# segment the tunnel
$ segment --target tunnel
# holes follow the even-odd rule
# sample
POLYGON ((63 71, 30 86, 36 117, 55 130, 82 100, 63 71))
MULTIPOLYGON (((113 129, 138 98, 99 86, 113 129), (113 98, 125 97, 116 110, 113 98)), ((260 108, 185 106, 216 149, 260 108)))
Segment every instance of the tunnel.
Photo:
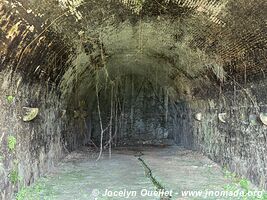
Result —
POLYGON ((13 199, 115 199, 207 199, 202 196, 181 196, 181 190, 209 190, 212 194, 208 199, 266 199, 267 179, 267 103, 266 81, 267 31, 267 2, 262 0, 61 0, 1 0, 0 6, 0 199, 6 200, 13 199), (245 193, 245 197, 217 197, 213 190, 227 190, 233 185, 245 193), (177 193, 156 196, 151 196, 149 191, 159 191, 163 189, 173 189, 177 193), (252 191, 262 191, 262 197, 253 198, 247 194, 252 191), (112 195, 106 198, 99 196, 106 188, 112 195), (137 197, 135 191, 141 189, 143 196, 137 197), (125 192, 118 196, 118 190, 123 188, 125 192), (50 198, 47 192, 53 190, 50 198), (43 192, 42 187, 50 188, 43 192))

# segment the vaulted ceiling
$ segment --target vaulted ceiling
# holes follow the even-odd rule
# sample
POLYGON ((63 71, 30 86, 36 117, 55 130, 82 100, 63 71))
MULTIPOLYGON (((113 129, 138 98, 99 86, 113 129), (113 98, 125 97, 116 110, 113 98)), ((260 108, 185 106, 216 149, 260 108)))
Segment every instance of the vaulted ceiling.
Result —
POLYGON ((169 88, 183 98, 194 98, 205 95, 212 95, 211 89, 215 92, 219 89, 226 89, 233 82, 243 85, 264 79, 267 71, 266 63, 267 49, 267 2, 263 0, 125 0, 34 0, 27 1, 18 0, 0 2, 0 58, 1 70, 11 70, 12 74, 18 72, 32 81, 44 80, 61 89, 63 94, 70 95, 75 90, 79 89, 82 97, 91 88, 95 81, 94 74, 100 72, 100 80, 114 80, 130 74, 134 74, 148 79, 152 82, 169 88))

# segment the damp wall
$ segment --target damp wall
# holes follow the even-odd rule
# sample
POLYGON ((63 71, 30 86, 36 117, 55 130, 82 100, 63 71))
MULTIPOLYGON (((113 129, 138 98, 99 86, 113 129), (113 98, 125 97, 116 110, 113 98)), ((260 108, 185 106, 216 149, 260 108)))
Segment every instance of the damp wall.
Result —
POLYGON ((29 185, 34 182, 37 178, 49 171, 59 160, 63 155, 63 150, 61 133, 66 127, 66 123, 65 118, 62 114, 59 99, 56 93, 50 86, 36 83, 37 84, 30 84, 22 83, 17 89, 16 94, 15 92, 17 85, 11 83, 7 76, 8 72, 1 72, 0 75, 1 88, 0 93, 0 111, 1 109, 0 120, 0 185, 1 199, 11 199, 12 195, 21 188, 29 185), (34 108, 38 108, 39 112, 37 116, 30 121, 24 121, 23 117, 27 115, 23 107, 34 108))
POLYGON ((233 89, 223 93, 216 98, 186 102, 177 104, 177 138, 180 138, 177 142, 189 149, 199 150, 216 162, 236 173, 249 179, 262 188, 267 188, 267 145, 267 127, 260 118, 261 113, 263 116, 267 111, 267 104, 266 81, 261 81, 251 85, 247 88, 243 88, 233 87, 233 89))

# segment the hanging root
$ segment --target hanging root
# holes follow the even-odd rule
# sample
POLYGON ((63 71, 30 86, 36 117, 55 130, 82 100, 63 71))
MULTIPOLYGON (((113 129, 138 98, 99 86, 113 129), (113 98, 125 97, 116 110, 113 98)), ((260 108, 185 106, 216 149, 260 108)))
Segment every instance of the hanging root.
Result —
POLYGON ((110 107, 111 105, 110 112, 110 121, 109 136, 109 144, 108 142, 109 146, 109 158, 111 158, 112 150, 112 137, 113 139, 112 134, 112 130, 113 114, 113 82, 111 85, 111 101, 110 105, 111 103, 110 107))
POLYGON ((100 105, 99 101, 98 88, 98 74, 97 74, 96 89, 96 90, 97 106, 99 118, 100 125, 101 131, 100 147, 100 150, 99 155, 96 161, 97 161, 101 158, 103 150, 103 137, 104 133, 102 120, 101 115, 100 105))

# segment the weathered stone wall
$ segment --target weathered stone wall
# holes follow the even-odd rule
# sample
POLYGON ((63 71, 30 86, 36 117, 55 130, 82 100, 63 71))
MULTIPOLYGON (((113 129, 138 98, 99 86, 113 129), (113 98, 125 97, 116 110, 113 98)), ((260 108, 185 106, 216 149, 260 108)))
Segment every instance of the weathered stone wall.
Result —
POLYGON ((9 200, 19 188, 33 183, 36 178, 48 171, 59 159, 62 155, 62 141, 61 133, 66 130, 67 117, 62 115, 63 106, 60 102, 60 95, 56 86, 59 80, 58 75, 63 72, 66 66, 66 51, 67 49, 63 40, 58 38, 53 32, 48 30, 43 35, 38 35, 41 30, 42 23, 42 19, 32 14, 30 10, 26 11, 22 9, 17 10, 11 8, 17 7, 11 2, 0 2, 0 113, 0 199, 9 200), (23 122, 22 118, 23 114, 23 107, 35 107, 39 108, 39 114, 36 119, 30 122, 23 122), (56 66, 62 70, 58 70, 52 68, 56 66))
POLYGON ((0 190, 1 195, 0 199, 7 200, 11 198, 18 189, 32 183, 41 175, 48 171, 59 159, 62 155, 62 149, 61 132, 64 128, 65 120, 63 116, 61 116, 59 99, 55 92, 50 86, 38 84, 21 84, 16 93, 13 92, 14 84, 10 84, 7 74, 9 74, 4 72, 0 74, 1 91, 0 89, 0 106, 1 108, 0 121, 0 190), (33 121, 27 122, 23 122, 22 117, 24 114, 22 107, 35 107, 39 108, 39 114, 33 121), (11 135, 13 137, 14 149, 12 149, 10 139, 11 135), (13 97, 13 100, 7 98, 8 96, 13 97))
MULTIPOLYGON (((113 102, 113 110, 112 135, 116 135, 113 142, 117 145, 153 145, 170 144, 171 140, 173 140, 172 125, 172 117, 169 112, 169 101, 167 91, 166 89, 152 84, 144 77, 132 76, 123 79, 121 83, 118 87, 120 88, 119 92, 114 92, 115 98, 113 102), (116 109, 117 114, 114 113, 116 109)), ((104 129, 109 126, 110 122, 111 99, 110 88, 102 90, 99 95, 99 101, 103 125, 104 129)), ((98 144, 100 140, 100 132, 99 119, 97 107, 97 102, 94 103, 92 113, 92 132, 93 140, 98 144)), ((109 129, 105 131, 104 138, 105 142, 109 140, 109 129)))
POLYGON ((242 88, 221 94, 217 99, 204 100, 178 104, 178 122, 180 142, 185 147, 201 151, 215 161, 227 167, 239 175, 247 177, 262 188, 267 188, 267 149, 266 145, 267 141, 267 126, 263 124, 259 117, 260 113, 266 113, 267 106, 266 101, 267 97, 266 92, 266 82, 256 83, 247 89, 242 88), (201 113, 202 117, 201 122, 195 119, 196 113, 201 113), (225 118, 221 121, 218 116, 222 113, 226 113, 225 118))

